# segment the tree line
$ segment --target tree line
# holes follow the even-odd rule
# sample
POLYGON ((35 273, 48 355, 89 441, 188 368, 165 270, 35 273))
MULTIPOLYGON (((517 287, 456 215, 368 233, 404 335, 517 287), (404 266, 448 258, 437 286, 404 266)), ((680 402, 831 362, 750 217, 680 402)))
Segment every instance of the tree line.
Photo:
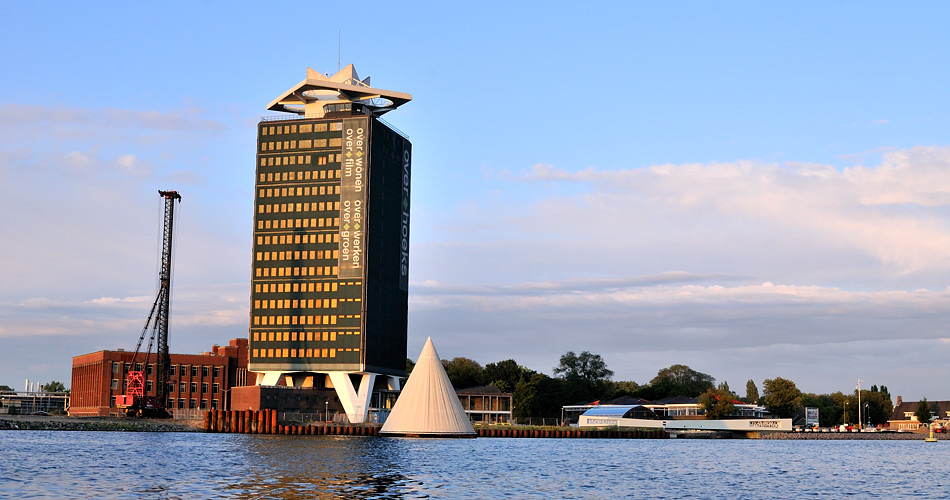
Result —
MULTIPOLYGON (((653 401, 675 396, 698 398, 708 418, 720 418, 734 412, 736 402, 763 405, 773 415, 780 418, 801 418, 805 407, 819 408, 819 425, 825 427, 858 421, 858 393, 811 394, 801 392, 793 381, 779 377, 764 380, 762 394, 752 379, 745 383, 745 395, 741 397, 724 382, 717 384, 714 377, 680 364, 661 369, 653 379, 642 385, 634 381, 612 381, 613 374, 600 355, 586 351, 579 353, 569 351, 560 357, 558 365, 553 369, 553 377, 522 366, 512 359, 482 365, 464 356, 441 361, 455 389, 492 385, 513 396, 513 417, 518 418, 559 418, 562 406, 610 400, 625 396, 653 401)), ((893 404, 886 386, 874 386, 860 393, 861 417, 865 424, 885 424, 893 412, 893 404)), ((407 359, 407 372, 411 372, 415 363, 407 359)))

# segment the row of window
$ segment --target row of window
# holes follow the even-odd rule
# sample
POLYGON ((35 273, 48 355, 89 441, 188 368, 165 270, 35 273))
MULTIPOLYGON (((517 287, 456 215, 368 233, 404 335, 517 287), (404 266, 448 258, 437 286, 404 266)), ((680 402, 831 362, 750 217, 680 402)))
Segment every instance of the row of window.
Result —
POLYGON ((322 218, 317 218, 301 219, 280 219, 274 220, 270 219, 262 220, 258 220, 257 229, 259 230, 298 229, 302 228, 309 229, 326 228, 324 229, 334 230, 338 229, 339 218, 335 218, 334 225, 328 225, 326 219, 322 218))
POLYGON ((338 250, 317 250, 303 251, 297 250, 291 251, 286 251, 256 252, 256 261, 283 261, 288 260, 292 261, 311 260, 334 260, 338 259, 338 250))
POLYGON ((359 281, 354 282, 333 282, 325 283, 321 282, 299 283, 261 283, 255 284, 255 293, 279 293, 302 292, 337 292, 341 286, 354 285, 358 286, 362 283, 359 281))
POLYGON ((257 358, 296 358, 300 357, 309 358, 335 358, 338 352, 359 352, 359 348, 309 348, 303 349, 285 348, 281 349, 252 349, 252 357, 257 358))
MULTIPOLYGON (((330 131, 342 131, 343 124, 342 121, 336 121, 334 122, 326 122, 299 124, 299 133, 323 132, 330 131)), ((294 134, 298 133, 298 124, 289 124, 291 125, 261 126, 260 130, 262 136, 285 134, 294 134)))
MULTIPOLYGON (((313 159, 315 155, 286 155, 268 154, 266 155, 259 155, 260 160, 259 164, 261 167, 303 165, 309 165, 314 164, 313 159)), ((323 166, 333 163, 342 163, 342 154, 333 153, 316 155, 316 165, 323 166)), ((308 171, 306 180, 310 180, 310 175, 308 171)), ((298 180, 304 180, 302 173, 298 180)), ((316 181, 316 172, 313 178, 316 181)))
POLYGON ((255 270, 255 277, 261 278, 276 277, 302 277, 325 276, 337 277, 338 273, 338 266, 311 266, 309 267, 257 267, 255 270))
POLYGON ((281 331, 253 331, 253 342, 266 341, 270 342, 279 341, 291 342, 304 341, 310 342, 315 341, 334 342, 337 340, 337 336, 352 335, 359 335, 359 331, 309 331, 305 332, 289 331, 279 332, 281 331))
POLYGON ((275 203, 274 204, 264 203, 258 205, 258 214, 269 213, 283 213, 306 212, 339 212, 339 207, 340 203, 337 201, 335 202, 275 203))
MULTIPOLYGON (((189 383, 182 381, 178 382, 172 381, 167 386, 168 392, 175 392, 176 387, 180 393, 188 392, 189 383)), ((218 394, 220 385, 218 383, 214 383, 210 385, 211 394, 218 394)), ((110 387, 113 390, 118 390, 120 385, 119 379, 112 379, 110 387)), ((146 380, 145 392, 147 393, 153 390, 153 380, 146 380)), ((207 393, 209 390, 209 383, 203 381, 200 385, 201 389, 201 393, 207 393)), ((198 382, 190 382, 190 392, 194 393, 198 392, 198 382)), ((128 380, 122 383, 122 390, 127 392, 128 386, 128 380)))
POLYGON ((342 138, 337 137, 328 139, 309 139, 305 140, 269 141, 260 143, 261 148, 260 152, 319 148, 337 148, 342 147, 342 138))
POLYGON ((266 315, 253 315, 253 326, 273 326, 296 325, 338 325, 338 320, 349 319, 360 319, 361 314, 354 314, 350 315, 274 315, 270 316, 266 315))
MULTIPOLYGON (((333 168, 322 170, 310 170, 260 173, 258 185, 259 186, 265 183, 304 182, 308 181, 312 182, 339 179, 341 174, 339 168, 333 168)), ((316 195, 318 192, 315 186, 312 194, 316 195)), ((298 192, 298 196, 302 193, 301 188, 297 188, 298 192)), ((278 196, 276 189, 271 196, 278 196)), ((293 187, 288 195, 293 196, 293 187)))
MULTIPOLYGON (((221 367, 217 366, 210 367, 205 365, 184 365, 186 364, 176 365, 174 364, 169 366, 169 376, 176 376, 176 371, 183 376, 186 376, 190 367, 191 376, 195 377, 199 376, 199 369, 202 377, 208 377, 212 372, 214 378, 220 377, 221 371, 221 367)), ((132 363, 112 362, 112 373, 115 374, 123 373, 123 366, 126 372, 131 371, 132 363)), ((152 375, 156 365, 151 363, 145 366, 147 375, 152 375)), ((135 363, 135 371, 143 371, 143 363, 135 363)))
POLYGON ((360 302, 361 298, 335 298, 331 299, 300 299, 254 300, 254 309, 260 309, 333 309, 337 308, 339 302, 360 302))
POLYGON ((340 193, 340 189, 339 185, 333 184, 332 185, 310 186, 293 187, 271 188, 262 188, 259 192, 260 197, 281 197, 322 196, 335 195, 340 193))
MULTIPOLYGON (((182 409, 186 408, 186 398, 168 398, 166 408, 171 409, 182 409)), ((199 403, 197 399, 187 400, 188 408, 193 409, 197 409, 199 403)), ((200 402, 200 409, 208 409, 209 399, 202 399, 200 402)), ((210 400, 210 409, 218 409, 219 399, 210 400)), ((111 396, 110 406, 115 407, 116 405, 115 400, 115 396, 111 396)))
POLYGON ((325 232, 320 233, 302 234, 266 235, 261 235, 257 236, 257 245, 288 245, 313 244, 334 243, 339 241, 339 233, 335 232, 325 232))

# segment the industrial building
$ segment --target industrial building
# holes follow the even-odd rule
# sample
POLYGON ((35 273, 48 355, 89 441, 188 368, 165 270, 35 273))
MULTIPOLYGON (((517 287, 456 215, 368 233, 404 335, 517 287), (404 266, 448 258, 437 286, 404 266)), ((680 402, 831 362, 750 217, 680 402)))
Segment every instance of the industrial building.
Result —
POLYGON ((365 422, 372 408, 389 408, 399 391, 399 377, 405 377, 408 291, 409 210, 411 145, 407 137, 378 117, 412 99, 408 94, 369 87, 369 78, 360 80, 352 64, 331 77, 308 68, 306 78, 269 104, 268 109, 284 113, 266 117, 258 124, 255 189, 252 278, 248 369, 256 375, 248 384, 255 386, 236 389, 234 396, 244 410, 275 407, 274 392, 266 387, 285 387, 282 398, 308 401, 317 407, 338 404, 351 422, 365 422))
MULTIPOLYGON (((230 408, 229 393, 233 387, 247 384, 248 340, 242 338, 231 340, 228 346, 212 346, 211 351, 200 354, 170 354, 169 378, 166 407, 174 416, 179 417, 209 409, 226 409, 230 408)), ((157 392, 153 382, 156 368, 156 358, 155 354, 132 367, 134 352, 120 350, 110 351, 104 350, 73 357, 69 416, 119 416, 125 413, 116 406, 116 396, 125 395, 130 371, 144 371, 146 375, 145 396, 155 396, 157 392)))

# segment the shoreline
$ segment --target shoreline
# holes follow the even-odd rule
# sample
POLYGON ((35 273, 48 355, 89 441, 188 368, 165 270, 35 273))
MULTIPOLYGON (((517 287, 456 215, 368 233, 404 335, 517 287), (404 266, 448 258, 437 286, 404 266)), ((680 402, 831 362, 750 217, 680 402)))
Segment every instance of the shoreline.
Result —
POLYGON ((42 430, 65 431, 111 431, 134 432, 200 432, 201 420, 184 420, 138 419, 107 417, 80 417, 58 416, 18 415, 0 415, 0 430, 42 430))

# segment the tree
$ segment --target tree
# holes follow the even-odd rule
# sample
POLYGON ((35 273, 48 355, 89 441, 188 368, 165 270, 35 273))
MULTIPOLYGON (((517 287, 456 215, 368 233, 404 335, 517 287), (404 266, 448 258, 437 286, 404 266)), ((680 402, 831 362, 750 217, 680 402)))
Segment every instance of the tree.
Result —
POLYGON ((752 379, 749 379, 746 384, 746 393, 745 402, 751 404, 757 404, 759 397, 759 393, 756 385, 752 379))
POLYGON ((638 392, 640 385, 634 381, 616 381, 612 383, 612 389, 607 399, 612 399, 623 396, 628 396, 635 397, 638 392))
POLYGON ((601 356, 585 351, 578 355, 570 351, 561 356, 559 365, 554 368, 554 372, 562 383, 563 397, 566 403, 574 403, 599 399, 603 399, 609 394, 611 389, 609 381, 613 374, 607 367, 601 356))
POLYGON ((415 366, 415 362, 410 358, 406 358, 406 369, 407 375, 411 374, 415 366))
POLYGON ((695 371, 685 365, 676 364, 658 371, 657 376, 652 379, 648 388, 641 391, 642 397, 649 399, 659 399, 672 396, 678 396, 696 397, 708 390, 714 388, 715 379, 710 375, 695 371))
POLYGON ((518 418, 560 418, 561 408, 565 404, 563 393, 563 381, 549 377, 540 373, 533 373, 530 377, 520 380, 513 391, 513 417, 518 418))
POLYGON ((496 386, 503 392, 512 392, 518 382, 526 376, 529 376, 535 372, 521 366, 513 359, 506 360, 487 364, 484 369, 484 379, 487 384, 492 384, 496 386))
POLYGON ((764 389, 763 402, 769 412, 774 415, 780 418, 791 418, 802 405, 802 398, 800 390, 796 387, 795 383, 783 378, 777 377, 774 379, 768 379, 764 381, 764 389))
POLYGON ((461 357, 457 357, 449 361, 443 360, 443 365, 449 378, 452 383, 454 388, 459 389, 480 386, 485 384, 484 379, 484 370, 480 364, 468 358, 461 357))
POLYGON ((699 396, 699 402, 703 407, 705 411, 705 418, 708 420, 719 420, 735 413, 735 407, 732 401, 736 396, 729 391, 721 388, 715 389, 711 388, 699 396))
POLYGON ((931 419, 931 411, 926 398, 923 398, 919 403, 915 415, 920 423, 925 424, 929 424, 931 419))
POLYGON ((63 383, 56 381, 52 381, 42 386, 42 391, 49 393, 63 393, 68 392, 66 388, 63 383))
POLYGON ((12 387, 5 385, 0 385, 0 392, 15 392, 15 391, 12 387))
POLYGON ((610 379, 613 375, 613 371, 609 370, 600 355, 590 353, 589 351, 583 351, 580 355, 576 355, 572 350, 561 356, 558 366, 554 368, 554 373, 562 378, 566 380, 576 379, 584 381, 592 385, 595 385, 610 379))

